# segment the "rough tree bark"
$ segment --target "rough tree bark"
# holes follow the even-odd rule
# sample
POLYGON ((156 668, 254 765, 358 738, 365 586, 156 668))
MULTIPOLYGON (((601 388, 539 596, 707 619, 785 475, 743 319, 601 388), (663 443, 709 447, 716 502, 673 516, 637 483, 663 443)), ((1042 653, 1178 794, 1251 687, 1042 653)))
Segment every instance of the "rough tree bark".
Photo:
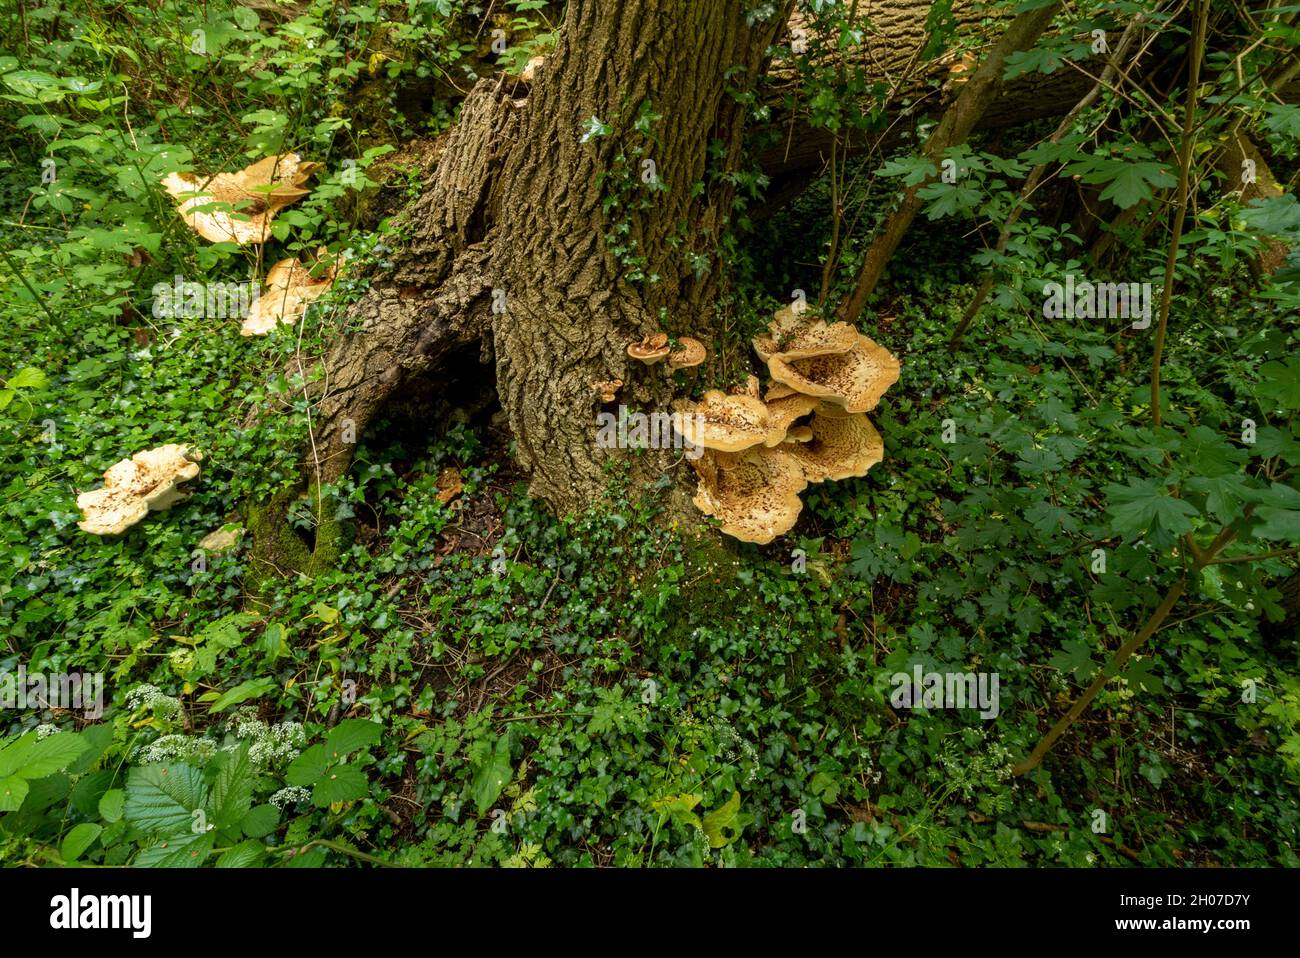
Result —
MULTIPOLYGON (((710 341, 718 274, 716 259, 700 268, 716 251, 733 197, 724 175, 739 163, 744 108, 739 101, 762 74, 766 52, 790 13, 791 0, 751 24, 743 3, 727 0, 570 0, 555 49, 524 99, 514 97, 504 81, 481 81, 472 91, 430 186, 405 217, 411 237, 390 274, 378 277, 351 313, 351 328, 323 361, 323 377, 313 386, 318 405, 308 476, 327 483, 345 472, 355 440, 405 380, 437 374, 446 358, 481 341, 483 358, 494 357, 498 393, 534 496, 563 512, 593 502, 603 490, 602 451, 595 446, 596 380, 623 379, 621 398, 664 410, 672 388, 663 366, 646 367, 627 359, 626 345, 660 328, 710 341), (605 239, 618 226, 627 254, 616 257, 605 239), (593 117, 612 130, 582 143, 593 117), (627 277, 633 268, 657 280, 634 282, 627 277), (658 186, 644 181, 650 159, 658 186), (613 196, 620 205, 602 209, 613 196)), ((644 471, 662 465, 649 458, 637 462, 644 471)))

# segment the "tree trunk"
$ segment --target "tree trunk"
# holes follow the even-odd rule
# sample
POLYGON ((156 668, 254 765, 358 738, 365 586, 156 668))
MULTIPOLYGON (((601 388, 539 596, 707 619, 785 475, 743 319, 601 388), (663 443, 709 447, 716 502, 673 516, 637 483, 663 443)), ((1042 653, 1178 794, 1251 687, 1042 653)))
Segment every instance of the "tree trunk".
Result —
MULTIPOLYGON (((411 237, 390 274, 380 276, 350 313, 352 331, 334 345, 312 390, 318 404, 308 476, 327 483, 347 470, 353 443, 384 403, 411 377, 437 375, 448 356, 481 340, 484 360, 494 355, 497 390, 533 495, 562 512, 596 501, 604 488, 601 460, 612 452, 596 447, 597 380, 624 380, 620 401, 664 412, 673 390, 665 365, 642 366, 625 355, 628 344, 658 329, 711 341, 719 273, 716 255, 733 196, 724 176, 739 164, 744 108, 739 101, 758 81, 767 51, 789 14, 790 0, 753 23, 735 0, 571 0, 556 45, 523 100, 510 95, 516 80, 482 81, 471 91, 430 187, 404 218, 411 237)), ((663 454, 633 458, 634 469, 649 474, 668 461, 663 454)))

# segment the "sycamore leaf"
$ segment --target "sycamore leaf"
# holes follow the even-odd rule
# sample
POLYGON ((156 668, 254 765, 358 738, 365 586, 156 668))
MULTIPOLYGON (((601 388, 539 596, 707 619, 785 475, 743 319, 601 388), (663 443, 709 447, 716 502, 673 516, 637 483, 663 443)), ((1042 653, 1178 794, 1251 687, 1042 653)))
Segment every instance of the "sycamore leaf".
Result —
POLYGON ((1197 509, 1188 502, 1174 497, 1160 484, 1154 481, 1130 479, 1127 485, 1108 484, 1103 490, 1109 499, 1108 510, 1112 517, 1112 525, 1115 532, 1129 539, 1135 539, 1147 534, 1155 538, 1162 534, 1172 537, 1180 536, 1193 529, 1192 517, 1199 515, 1197 509))

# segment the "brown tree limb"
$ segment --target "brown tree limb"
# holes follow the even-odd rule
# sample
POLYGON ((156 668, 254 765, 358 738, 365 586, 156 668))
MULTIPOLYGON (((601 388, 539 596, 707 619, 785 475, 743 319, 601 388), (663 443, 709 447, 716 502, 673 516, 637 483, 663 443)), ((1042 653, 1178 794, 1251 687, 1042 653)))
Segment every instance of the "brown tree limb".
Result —
POLYGON ((1160 404, 1160 384, 1161 364, 1166 336, 1179 248, 1187 211, 1190 174, 1195 136, 1196 112, 1201 64, 1209 6, 1204 0, 1198 0, 1194 27, 1189 46, 1188 89, 1179 157, 1179 181, 1177 189, 1175 212, 1166 264, 1152 363, 1151 382, 1151 406, 1152 424, 1158 428, 1162 423, 1162 412, 1160 404))
MULTIPOLYGON (((1111 82, 1119 71, 1128 50, 1145 20, 1143 14, 1138 14, 1128 24, 1098 80, 1062 120, 1048 142, 1056 146, 1072 128, 1076 119, 1097 100, 1105 86, 1111 82)), ((1037 188, 1049 164, 1043 163, 1033 168, 1025 180, 1016 204, 1010 212, 999 234, 994 250, 1000 255, 1005 252, 1014 226, 1028 207, 1029 198, 1037 188)), ((988 269, 985 274, 980 287, 950 339, 949 350, 956 351, 964 335, 982 307, 992 289, 995 278, 994 269, 988 269)))
MULTIPOLYGON (((944 114, 937 127, 927 140, 923 155, 937 166, 946 150, 965 141, 986 109, 997 98, 1006 61, 1011 53, 1031 47, 1048 26, 1061 4, 1053 4, 1023 13, 1013 19, 1005 32, 944 114)), ((873 242, 861 267, 851 294, 838 310, 838 319, 855 322, 884 272, 886 266, 921 208, 919 193, 924 184, 916 184, 906 190, 899 204, 873 242)))

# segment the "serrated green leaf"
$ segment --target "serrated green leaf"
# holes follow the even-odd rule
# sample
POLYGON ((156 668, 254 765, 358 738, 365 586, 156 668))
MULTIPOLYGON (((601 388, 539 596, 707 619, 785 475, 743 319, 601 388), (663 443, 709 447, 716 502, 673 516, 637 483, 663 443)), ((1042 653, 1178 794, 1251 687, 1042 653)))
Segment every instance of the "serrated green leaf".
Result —
POLYGON ((290 785, 305 787, 312 785, 321 778, 329 764, 329 758, 324 745, 318 744, 310 747, 301 753, 290 765, 286 772, 286 782, 290 785))
POLYGON ((100 816, 107 822, 111 824, 117 822, 122 818, 126 795, 124 789, 110 789, 99 799, 98 809, 100 816))
POLYGON ((60 855, 65 862, 74 862, 99 838, 103 827, 96 823, 82 823, 73 827, 64 838, 60 848, 60 855))
POLYGON ((1190 503, 1174 497, 1155 481, 1130 479, 1126 486, 1108 484, 1103 490, 1108 498, 1108 510, 1113 518, 1113 526, 1116 532, 1133 540, 1147 533, 1156 539, 1161 534, 1175 538, 1193 529, 1191 518, 1199 514, 1190 503))
POLYGON ((208 831, 200 834, 188 833, 172 835, 164 838, 155 845, 140 852, 133 862, 135 867, 146 868, 189 868, 201 866, 211 853, 215 843, 215 833, 208 831))
POLYGON ((240 827, 244 834, 250 838, 262 838, 274 832, 279 825, 280 817, 280 812, 274 805, 264 804, 250 809, 241 822, 240 827))
POLYGON ((265 858, 267 853, 266 847, 260 841, 246 840, 226 850, 218 859, 214 865, 218 868, 245 868, 258 866, 265 858))
POLYGON ((336 760, 360 749, 378 743, 381 737, 382 731, 380 724, 364 719, 348 719, 341 722, 327 734, 324 744, 327 753, 331 760, 336 760))
POLYGON ((349 801, 364 798, 368 793, 368 784, 365 776, 359 768, 353 765, 339 765, 331 768, 317 781, 312 791, 312 803, 319 807, 324 807, 336 802, 349 801))
POLYGON ((29 792, 29 786, 26 780, 17 776, 10 776, 0 780, 0 812, 18 811, 29 792))
POLYGON ((126 821, 147 833, 164 835, 191 834, 194 811, 205 806, 208 796, 208 790, 201 770, 182 764, 144 766, 132 768, 128 776, 123 814, 126 821))
POLYGON ((223 831, 237 827, 251 807, 255 774, 249 755, 250 744, 244 741, 237 750, 225 753, 220 757, 217 772, 211 787, 210 804, 213 825, 223 831))

